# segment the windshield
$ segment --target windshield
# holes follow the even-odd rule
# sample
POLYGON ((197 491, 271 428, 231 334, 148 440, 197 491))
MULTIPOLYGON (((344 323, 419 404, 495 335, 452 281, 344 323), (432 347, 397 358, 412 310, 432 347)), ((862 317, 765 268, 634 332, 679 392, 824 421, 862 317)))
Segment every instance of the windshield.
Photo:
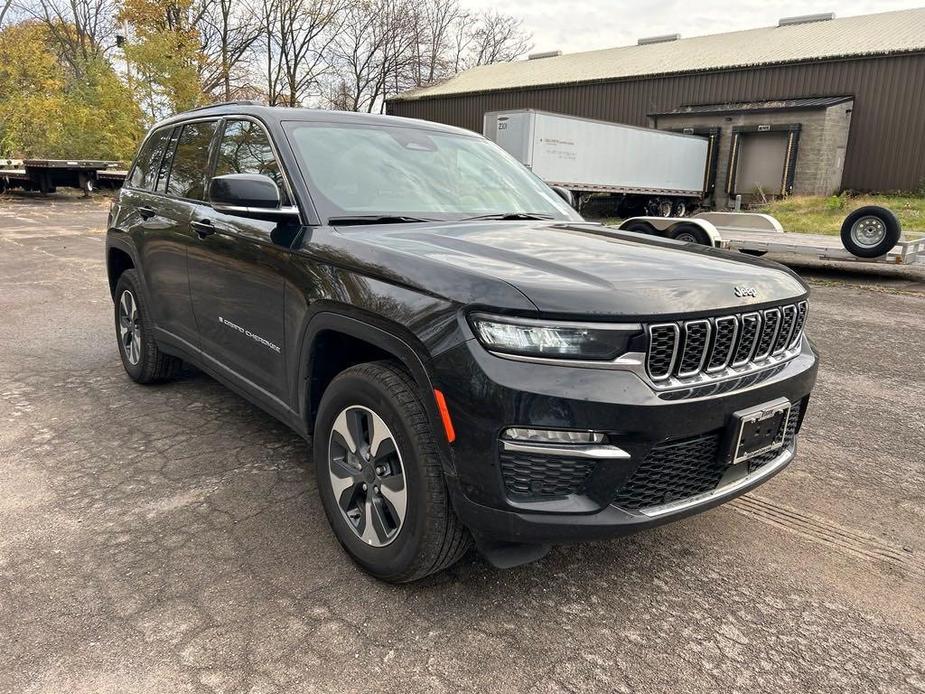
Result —
POLYGON ((318 122, 289 122, 287 130, 303 174, 309 181, 314 202, 323 216, 330 220, 340 217, 404 217, 422 220, 457 220, 488 215, 529 214, 551 219, 577 221, 581 219, 572 208, 545 184, 503 150, 483 138, 400 126, 349 124, 318 122))

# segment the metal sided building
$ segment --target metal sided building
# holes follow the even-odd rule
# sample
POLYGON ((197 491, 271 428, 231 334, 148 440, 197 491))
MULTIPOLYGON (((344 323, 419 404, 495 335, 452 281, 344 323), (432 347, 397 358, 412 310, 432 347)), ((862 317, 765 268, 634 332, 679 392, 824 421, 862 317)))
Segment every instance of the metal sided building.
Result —
POLYGON ((438 84, 400 94, 386 104, 390 114, 447 123, 481 132, 485 112, 529 108, 640 126, 647 126, 701 135, 710 139, 714 203, 722 208, 738 195, 748 199, 794 194, 826 195, 842 190, 871 191, 914 191, 925 186, 925 8, 843 18, 821 15, 781 19, 779 26, 682 39, 676 35, 641 39, 637 45, 572 54, 540 54, 527 60, 476 67, 438 84))

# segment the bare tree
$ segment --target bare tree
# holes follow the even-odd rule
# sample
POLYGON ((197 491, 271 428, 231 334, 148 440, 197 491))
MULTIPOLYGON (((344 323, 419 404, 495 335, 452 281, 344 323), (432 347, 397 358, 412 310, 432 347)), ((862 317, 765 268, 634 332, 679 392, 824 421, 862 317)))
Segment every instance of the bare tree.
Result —
POLYGON ((532 36, 524 31, 521 20, 513 16, 504 14, 492 8, 475 17, 468 18, 464 23, 472 28, 468 32, 464 32, 464 48, 460 53, 459 68, 464 69, 487 64, 511 61, 529 51, 532 46, 532 36))
POLYGON ((8 11, 11 7, 13 3, 13 0, 3 0, 2 5, 0 5, 0 26, 2 26, 2 23, 8 11))
POLYGON ((272 105, 298 106, 321 91, 320 79, 330 70, 330 47, 350 0, 261 0, 257 15, 262 29, 260 45, 267 101, 272 105))
POLYGON ((41 21, 45 24, 62 57, 78 75, 82 75, 88 62, 95 57, 103 56, 107 47, 106 40, 114 36, 114 20, 116 9, 113 0, 36 0, 20 5, 25 14, 41 21))
POLYGON ((412 76, 415 87, 429 84, 453 72, 454 64, 452 50, 455 27, 465 13, 461 10, 458 0, 424 0, 416 4, 415 22, 416 40, 416 57, 412 76))
POLYGON ((208 0, 203 3, 202 10, 197 19, 197 29, 201 37, 203 58, 201 70, 201 79, 203 91, 208 94, 219 95, 226 101, 231 100, 240 89, 247 89, 247 78, 252 60, 252 48, 261 36, 263 27, 260 22, 254 20, 260 16, 252 7, 237 0, 208 0))
POLYGON ((417 17, 411 0, 358 0, 349 7, 332 46, 331 56, 337 75, 329 89, 327 100, 330 106, 346 110, 372 112, 382 110, 387 96, 409 86, 410 76, 417 72, 418 44, 417 17))

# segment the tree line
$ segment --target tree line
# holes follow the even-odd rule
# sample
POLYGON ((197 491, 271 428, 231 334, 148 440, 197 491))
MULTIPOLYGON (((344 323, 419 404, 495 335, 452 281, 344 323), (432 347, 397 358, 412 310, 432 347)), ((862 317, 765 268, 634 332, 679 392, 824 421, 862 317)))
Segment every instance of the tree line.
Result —
POLYGON ((164 116, 210 102, 247 99, 283 106, 301 106, 381 113, 387 98, 406 90, 431 84, 470 67, 515 59, 530 49, 531 40, 518 18, 493 10, 474 12, 453 0, 71 0, 0 0, 0 155, 129 159, 146 127, 164 116))

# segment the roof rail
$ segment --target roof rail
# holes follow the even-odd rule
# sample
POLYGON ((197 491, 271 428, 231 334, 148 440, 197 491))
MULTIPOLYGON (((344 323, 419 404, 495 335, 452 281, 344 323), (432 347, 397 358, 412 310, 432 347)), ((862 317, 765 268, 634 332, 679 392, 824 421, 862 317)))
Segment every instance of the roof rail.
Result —
POLYGON ((261 106, 261 103, 251 100, 232 100, 234 101, 219 102, 208 104, 190 109, 184 112, 192 112, 223 106, 247 105, 256 106, 261 106))

